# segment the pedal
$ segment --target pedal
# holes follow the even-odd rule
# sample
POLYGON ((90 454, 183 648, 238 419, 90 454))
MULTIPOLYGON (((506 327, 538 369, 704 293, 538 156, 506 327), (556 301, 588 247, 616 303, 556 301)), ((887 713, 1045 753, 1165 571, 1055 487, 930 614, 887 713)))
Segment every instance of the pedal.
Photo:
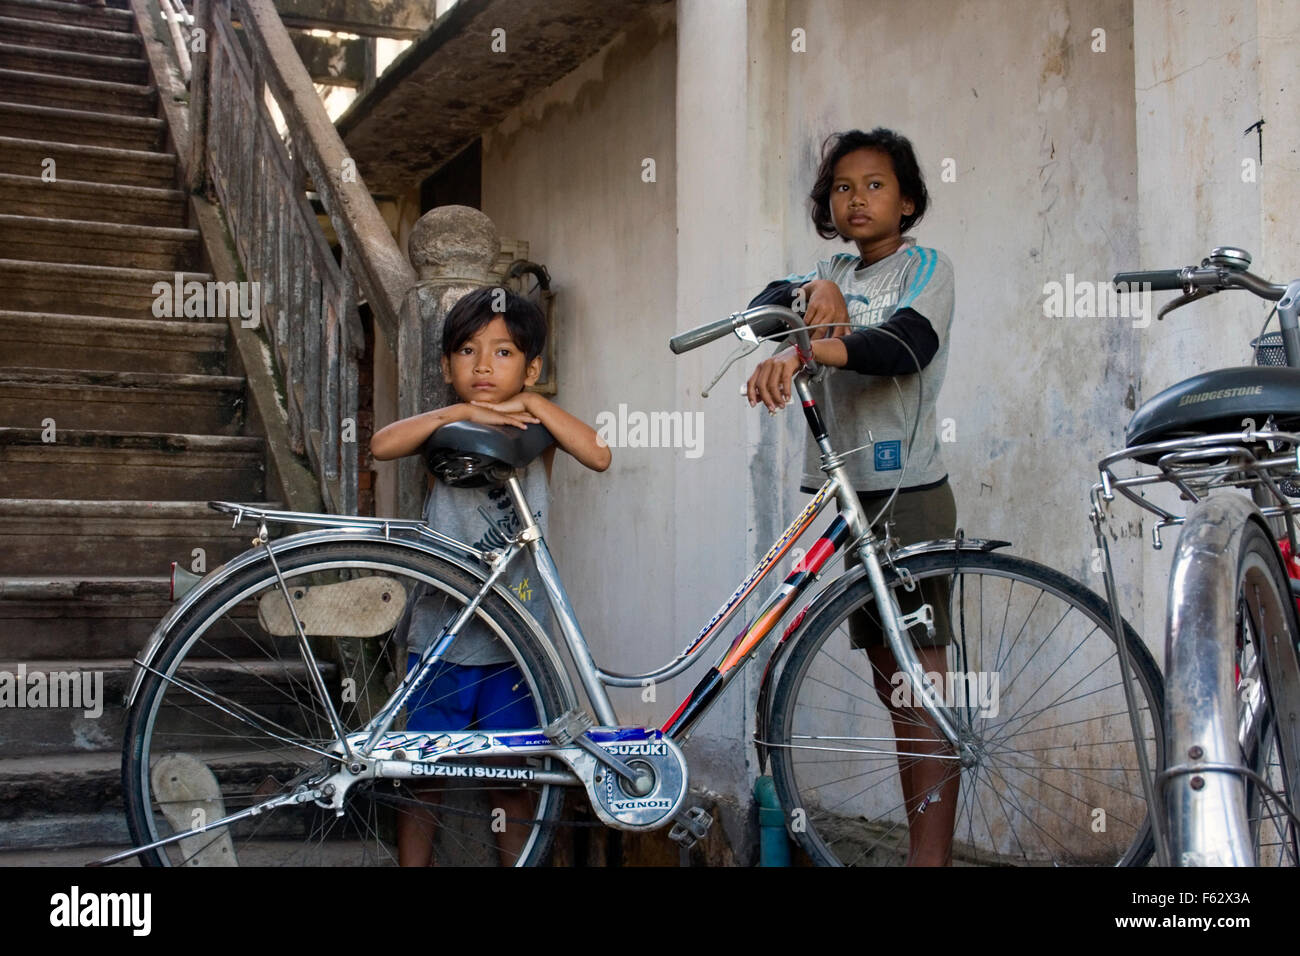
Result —
POLYGON ((594 720, 590 715, 583 711, 575 709, 562 714, 546 726, 545 733, 552 742, 559 746, 568 746, 594 725, 594 720))
POLYGON ((706 836, 713 822, 713 817, 702 808, 697 806, 684 810, 678 814, 668 835, 670 839, 676 842, 685 849, 689 849, 706 836))

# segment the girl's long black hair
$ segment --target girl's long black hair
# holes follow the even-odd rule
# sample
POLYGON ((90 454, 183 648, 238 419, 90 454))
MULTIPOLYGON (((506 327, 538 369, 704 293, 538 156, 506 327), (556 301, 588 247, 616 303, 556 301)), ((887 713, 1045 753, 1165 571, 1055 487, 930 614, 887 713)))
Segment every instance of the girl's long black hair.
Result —
POLYGON ((901 195, 913 202, 914 209, 911 215, 902 216, 899 232, 906 233, 922 218, 928 206, 928 193, 911 142, 905 137, 891 130, 879 127, 867 132, 852 130, 832 134, 823 143, 821 161, 810 196, 812 220, 818 235, 831 240, 839 235, 833 223, 830 207, 830 197, 836 163, 844 156, 859 149, 873 149, 889 155, 899 184, 901 195))

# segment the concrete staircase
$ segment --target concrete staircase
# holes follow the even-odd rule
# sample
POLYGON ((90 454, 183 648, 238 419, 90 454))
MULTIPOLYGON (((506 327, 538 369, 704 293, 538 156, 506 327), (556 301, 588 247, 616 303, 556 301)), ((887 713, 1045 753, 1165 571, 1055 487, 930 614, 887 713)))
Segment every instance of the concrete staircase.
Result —
POLYGON ((156 318, 154 283, 209 279, 197 230, 189 227, 186 196, 176 188, 177 164, 132 13, 50 0, 0 0, 0 863, 83 862, 127 843, 120 784, 124 693, 132 660, 168 607, 167 568, 172 559, 191 567, 200 553, 209 569, 245 548, 247 536, 204 506, 209 498, 253 501, 265 499, 265 441, 245 430, 246 383, 229 352, 227 322, 156 318), (5 673, 17 676, 23 664, 27 673, 69 672, 102 680, 102 714, 87 716, 82 708, 17 708, 5 700, 5 673))

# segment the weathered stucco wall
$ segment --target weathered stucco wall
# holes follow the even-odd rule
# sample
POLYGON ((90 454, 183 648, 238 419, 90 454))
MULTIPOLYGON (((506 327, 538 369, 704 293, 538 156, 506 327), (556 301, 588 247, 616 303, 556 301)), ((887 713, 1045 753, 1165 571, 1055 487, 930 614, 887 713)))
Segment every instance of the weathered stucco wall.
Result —
MULTIPOLYGON (((1297 179, 1295 93, 1300 84, 1294 53, 1300 34, 1300 6, 1281 1, 1180 4, 1164 1, 1135 3, 1135 83, 1138 147, 1140 268, 1174 268, 1197 263, 1217 245, 1237 245, 1253 253, 1252 271, 1282 283, 1300 270, 1300 229, 1290 214, 1300 197, 1297 179), (1262 146, 1256 132, 1247 128, 1264 119, 1262 146)), ((1185 308, 1147 329, 1143 335, 1140 397, 1145 400, 1171 384, 1205 370, 1252 363, 1249 341, 1258 334, 1269 309, 1249 293, 1233 292, 1185 308)), ((1163 553, 1144 547, 1140 556, 1146 598, 1133 621, 1162 652, 1169 561, 1178 529, 1167 529, 1163 553)))

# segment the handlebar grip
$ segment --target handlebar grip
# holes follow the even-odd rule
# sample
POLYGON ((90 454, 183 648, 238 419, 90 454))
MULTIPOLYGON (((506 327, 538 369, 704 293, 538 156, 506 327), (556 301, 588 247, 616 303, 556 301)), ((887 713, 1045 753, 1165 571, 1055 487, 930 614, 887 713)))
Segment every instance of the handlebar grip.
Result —
POLYGON ((1157 270, 1153 271, 1145 271, 1118 273, 1111 279, 1114 286, 1127 285, 1131 291, 1136 286, 1148 285, 1152 291, 1174 291, 1183 289, 1182 270, 1157 270))
POLYGON ((671 351, 676 354, 681 354, 723 337, 733 331, 733 317, 728 318, 689 330, 671 338, 669 344, 671 351))

